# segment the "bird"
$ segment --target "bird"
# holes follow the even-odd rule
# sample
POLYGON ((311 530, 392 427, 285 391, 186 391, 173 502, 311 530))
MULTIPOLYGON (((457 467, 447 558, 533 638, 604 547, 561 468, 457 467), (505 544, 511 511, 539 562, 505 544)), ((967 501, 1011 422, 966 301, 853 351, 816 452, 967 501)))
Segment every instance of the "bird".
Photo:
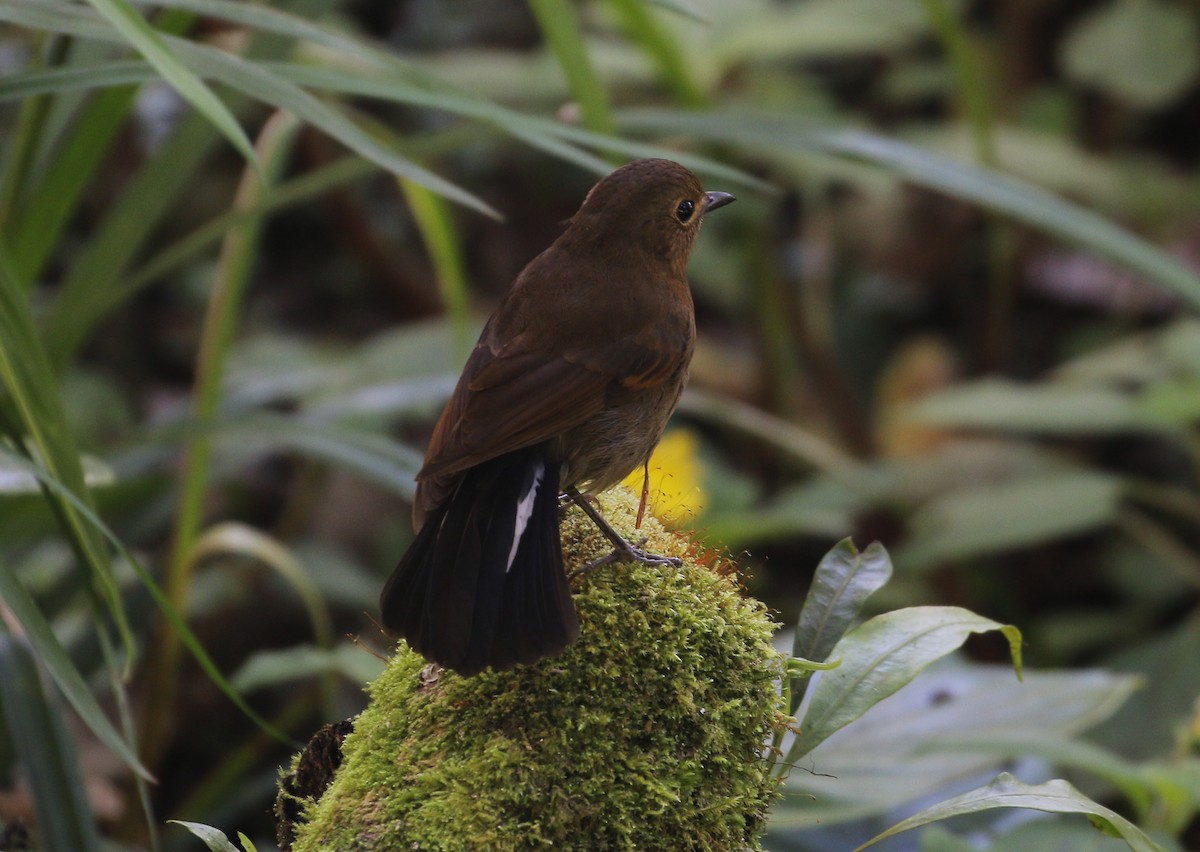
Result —
POLYGON ((703 217, 735 200, 729 192, 705 191, 693 172, 671 160, 648 157, 617 168, 594 185, 557 239, 525 266, 489 318, 436 425, 417 479, 413 513, 414 538, 380 594, 381 626, 432 662, 467 676, 556 656, 579 637, 579 624, 563 562, 559 528, 560 501, 579 504, 614 544, 613 554, 596 562, 627 560, 679 563, 645 552, 616 533, 589 499, 617 484, 649 460, 686 383, 695 343, 694 307, 685 272, 703 217))

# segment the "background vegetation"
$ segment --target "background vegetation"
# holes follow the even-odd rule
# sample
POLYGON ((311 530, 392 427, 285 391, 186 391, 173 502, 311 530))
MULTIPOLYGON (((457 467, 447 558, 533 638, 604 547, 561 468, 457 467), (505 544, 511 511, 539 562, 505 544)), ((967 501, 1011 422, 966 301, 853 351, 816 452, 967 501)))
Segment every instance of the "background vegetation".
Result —
MULTIPOLYGON (((407 500, 429 428, 487 311, 525 262, 551 241, 600 172, 633 156, 672 155, 740 200, 708 223, 691 267, 701 341, 659 486, 678 523, 741 555, 751 589, 792 625, 821 555, 844 536, 888 546, 896 572, 868 609, 957 605, 1024 631, 1027 683, 985 665, 1008 655, 995 637, 970 641, 969 658, 947 658, 794 766, 766 843, 773 849, 848 848, 922 805, 979 785, 1005 766, 1029 785, 1063 774, 1174 849, 1199 846, 1200 448, 1200 140, 1200 11, 1183 1, 659 0, 409 2, 0 0, 0 555, 0 848, 36 820, 47 848, 195 847, 175 818, 244 831, 265 848, 277 773, 298 738, 356 711, 388 645, 371 620, 379 587, 410 535, 407 500)), ((905 835, 912 848, 1100 848, 1100 837, 1081 819, 1031 820, 1007 814, 905 835)))

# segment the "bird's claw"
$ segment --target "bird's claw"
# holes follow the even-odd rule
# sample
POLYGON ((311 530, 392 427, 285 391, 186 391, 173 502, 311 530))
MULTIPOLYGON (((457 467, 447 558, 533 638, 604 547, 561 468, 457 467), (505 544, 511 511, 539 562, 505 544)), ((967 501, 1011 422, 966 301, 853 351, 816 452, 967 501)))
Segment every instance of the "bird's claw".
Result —
POLYGON ((675 568, 681 568, 684 560, 676 557, 669 557, 647 552, 642 547, 647 539, 643 538, 636 544, 624 541, 607 554, 586 563, 572 573, 571 577, 589 573, 599 567, 608 564, 619 562, 631 562, 649 565, 669 565, 675 568))

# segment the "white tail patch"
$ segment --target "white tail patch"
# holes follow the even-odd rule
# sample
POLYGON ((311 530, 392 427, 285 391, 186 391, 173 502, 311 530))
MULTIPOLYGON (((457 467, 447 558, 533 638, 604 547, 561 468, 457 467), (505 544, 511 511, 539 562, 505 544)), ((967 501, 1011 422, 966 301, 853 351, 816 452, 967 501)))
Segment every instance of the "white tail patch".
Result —
POLYGON ((513 540, 506 567, 506 573, 511 570, 522 538, 532 515, 535 501, 545 473, 544 461, 538 460, 536 469, 529 489, 517 504, 515 516, 513 540))

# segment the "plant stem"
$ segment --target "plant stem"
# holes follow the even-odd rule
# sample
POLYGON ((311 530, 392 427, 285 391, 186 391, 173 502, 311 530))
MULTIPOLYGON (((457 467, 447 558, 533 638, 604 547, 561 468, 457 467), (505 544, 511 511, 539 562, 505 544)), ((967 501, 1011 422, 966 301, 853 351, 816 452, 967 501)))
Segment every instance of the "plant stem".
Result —
MULTIPOLYGON (((225 367, 258 242, 262 221, 255 219, 230 229, 224 241, 215 277, 214 288, 202 329, 192 416, 199 427, 185 448, 179 508, 175 520, 164 586, 168 600, 180 614, 186 616, 189 592, 194 572, 193 549, 203 522, 212 451, 210 427, 218 406, 225 367)), ((158 641, 153 644, 148 666, 149 674, 144 721, 144 753, 147 764, 154 767, 164 754, 178 679, 182 648, 177 633, 160 625, 158 641)), ((247 167, 233 204, 239 211, 254 206, 265 189, 264 182, 274 182, 284 167, 289 149, 300 124, 292 115, 278 112, 265 124, 256 146, 265 173, 261 175, 247 167)))
MULTIPOLYGON (((999 164, 995 141, 995 118, 985 72, 977 51, 973 47, 961 22, 943 0, 922 0, 926 13, 946 53, 957 84, 958 97, 971 133, 977 162, 988 169, 999 169, 999 164)), ((988 273, 987 319, 981 347, 983 366, 994 369, 1004 364, 1013 306, 1012 251, 1011 227, 995 213, 984 212, 984 223, 988 273)))

